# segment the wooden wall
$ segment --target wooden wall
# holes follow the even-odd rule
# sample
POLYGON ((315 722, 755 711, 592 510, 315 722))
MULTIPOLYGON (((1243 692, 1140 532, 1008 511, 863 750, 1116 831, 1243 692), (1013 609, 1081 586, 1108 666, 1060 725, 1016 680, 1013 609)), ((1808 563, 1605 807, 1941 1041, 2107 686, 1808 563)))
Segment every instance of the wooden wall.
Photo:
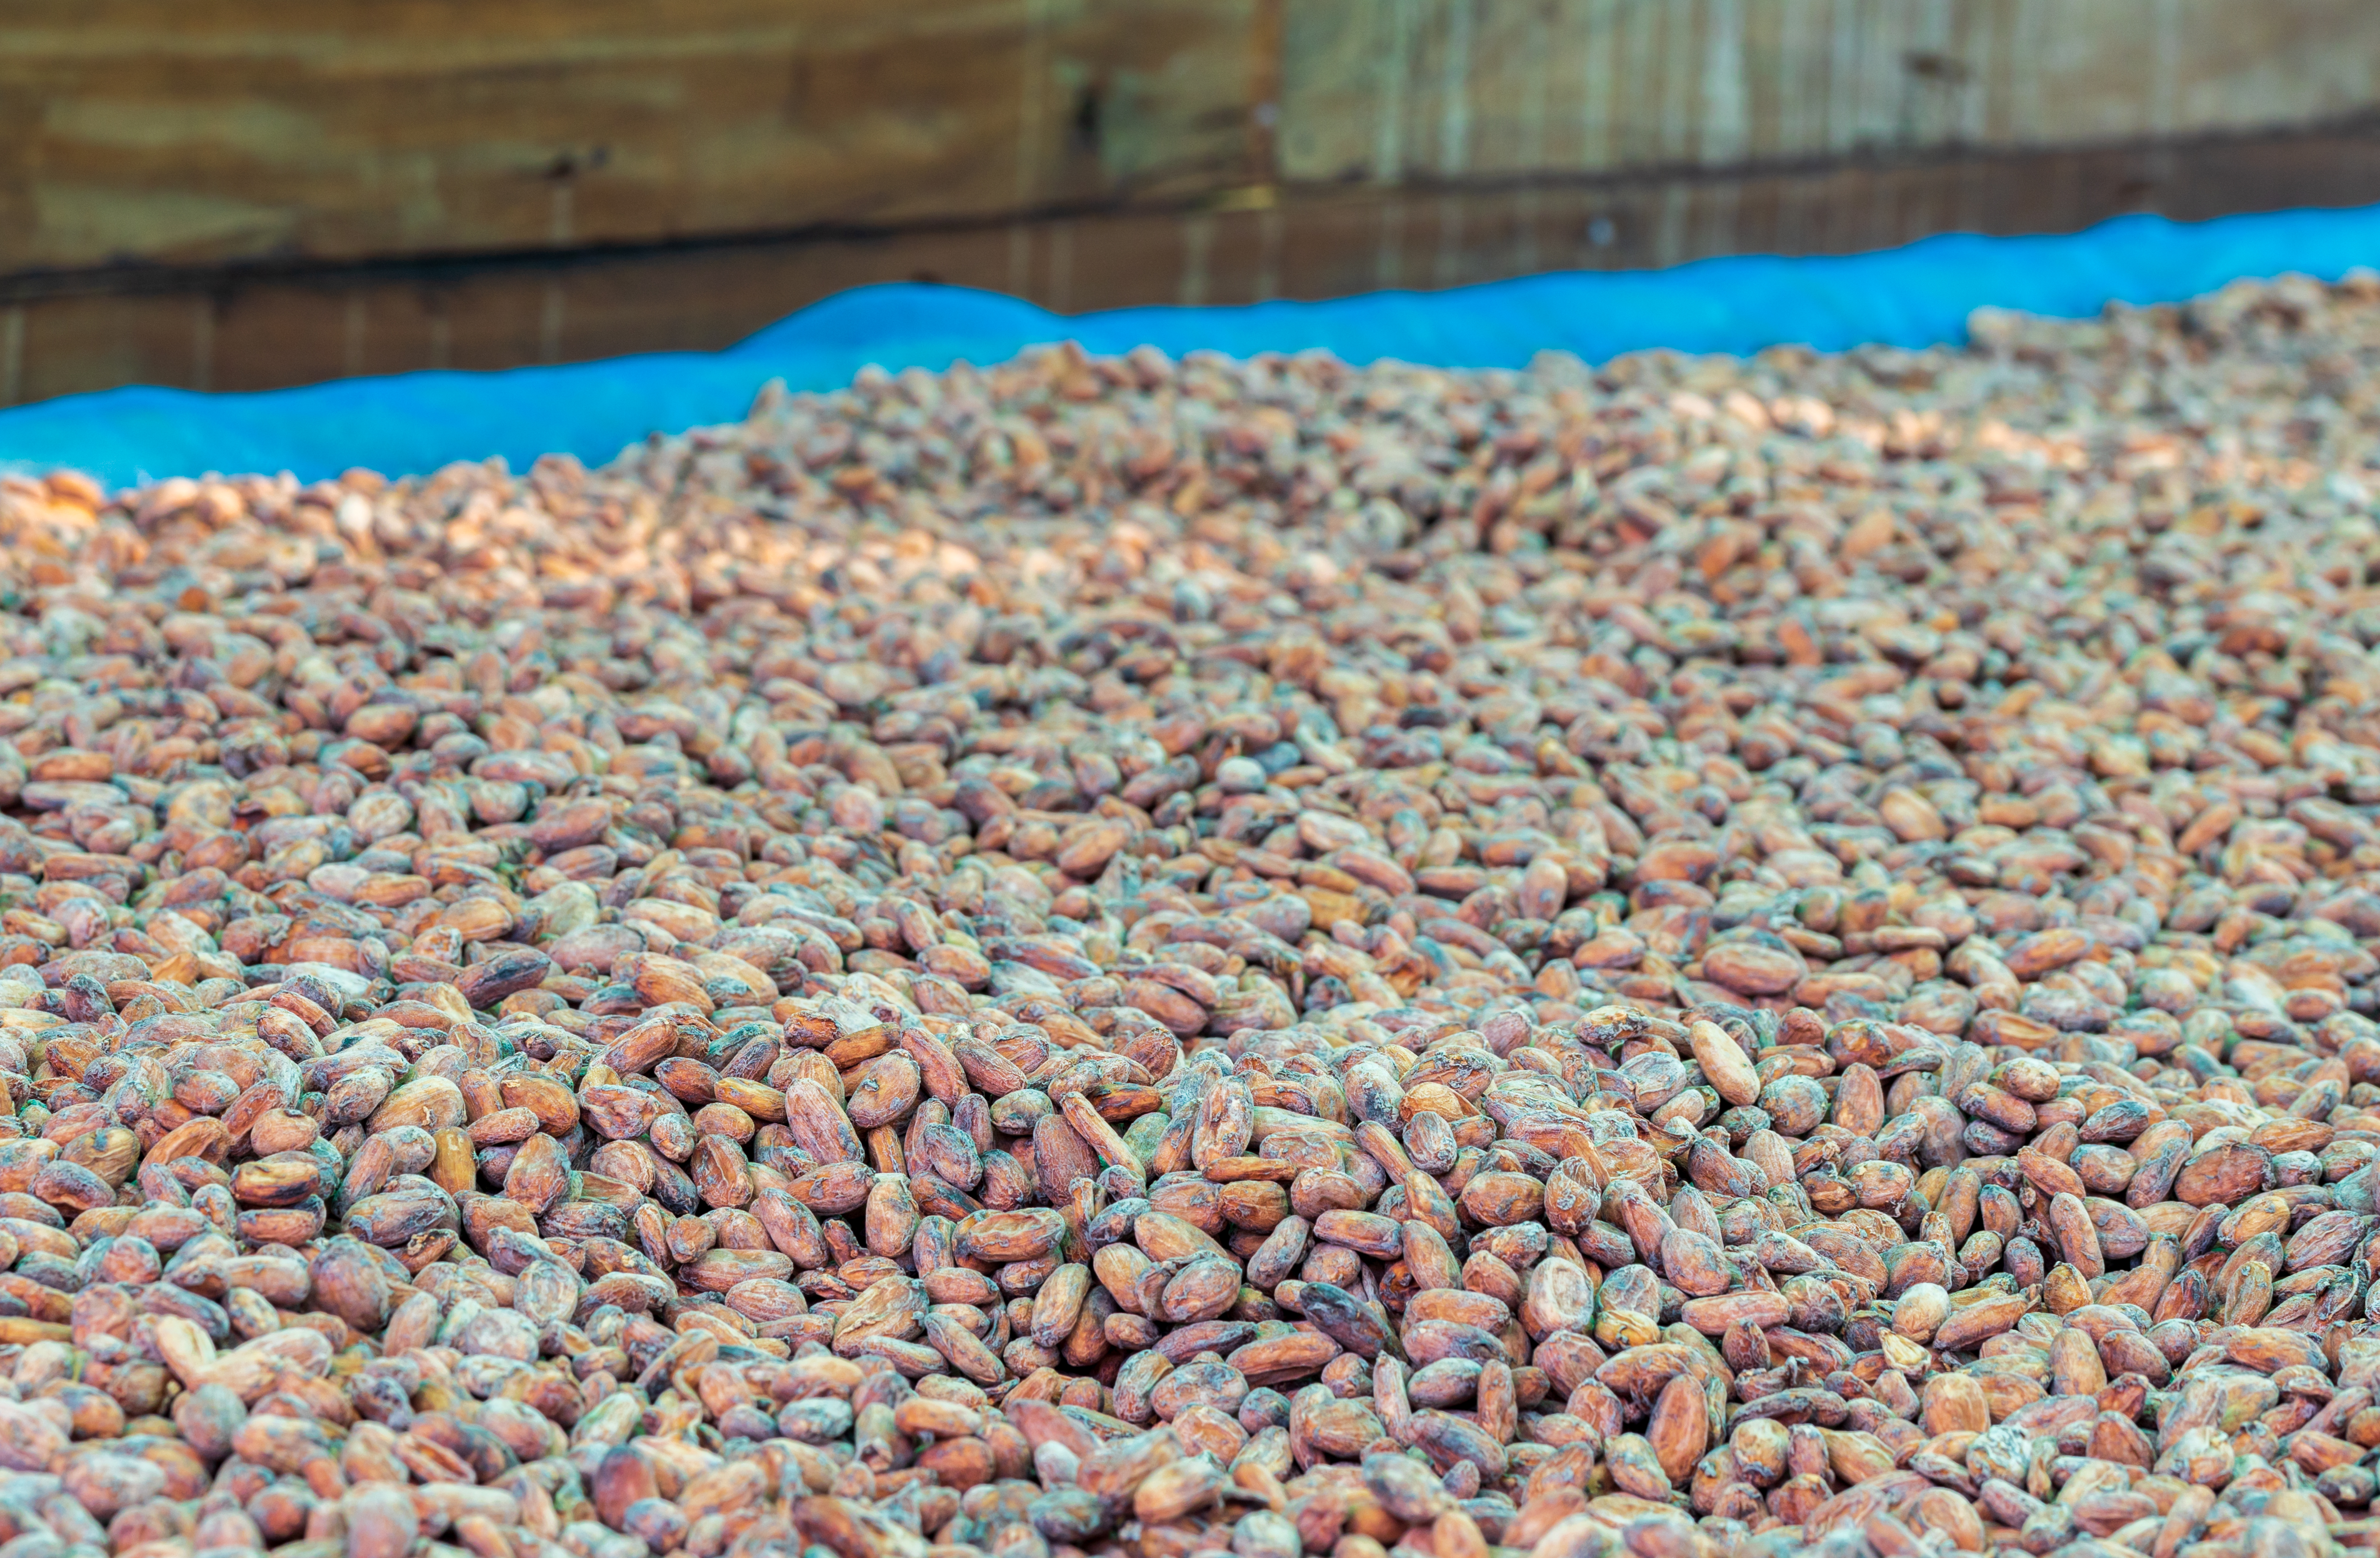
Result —
POLYGON ((1545 268, 1651 265, 1744 248, 1803 253, 1877 247, 1948 228, 2053 232, 2142 208, 2182 215, 2380 198, 2380 7, 2363 0, 18 0, 0 10, 0 405, 132 380, 233 390, 432 366, 489 367, 725 343, 843 285, 920 276, 1015 291, 1062 310, 1150 301, 1221 302, 1463 283, 1545 268))

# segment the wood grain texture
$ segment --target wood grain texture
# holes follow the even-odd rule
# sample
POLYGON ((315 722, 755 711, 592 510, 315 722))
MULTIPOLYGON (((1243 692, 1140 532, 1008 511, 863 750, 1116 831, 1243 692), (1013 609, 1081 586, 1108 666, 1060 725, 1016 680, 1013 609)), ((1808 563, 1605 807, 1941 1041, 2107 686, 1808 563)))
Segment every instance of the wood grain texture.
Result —
POLYGON ((2131 209, 2183 215, 2380 199, 2380 7, 2368 0, 18 0, 0 8, 0 405, 134 380, 235 390, 421 367, 493 368, 648 349, 715 347, 842 286, 924 276, 1014 292, 1064 310, 1145 302, 1216 303, 1462 283, 1544 269, 1659 264, 1745 248, 1796 253, 1874 248, 1947 229, 2058 232, 2131 209))
POLYGON ((17 0, 0 11, 0 273, 109 263, 468 253, 978 217, 1072 201, 1147 199, 1245 176, 1251 0, 718 0, 660 6, 646 0, 17 0))
POLYGON ((1999 150, 2314 126, 2368 111, 2380 102, 2380 7, 2350 0, 1289 0, 1283 46, 1279 165, 1286 181, 1453 182, 1512 175, 1743 165, 1960 146, 1999 150))
POLYGON ((2305 204, 2380 201, 2380 136, 2365 131, 2048 151, 2027 151, 1701 175, 1626 175, 1468 190, 1417 191, 1368 186, 1303 191, 1271 207, 1185 212, 1132 211, 1028 223, 600 256, 557 255, 543 262, 313 277, 232 277, 137 295, 53 296, 0 305, 0 405, 134 381, 219 390, 266 389, 342 376, 436 368, 494 368, 653 350, 722 347, 795 308, 849 286, 885 279, 926 279, 1015 292, 1053 308, 1076 310, 1144 303, 1227 304, 1342 295, 1384 284, 1435 287, 1548 269, 1634 269, 1730 252, 1838 253, 1889 246, 1948 228, 1992 232, 2068 231, 2129 210, 2156 210, 2182 219, 2305 204))
POLYGON ((1448 185, 1672 169, 1732 169, 1961 149, 2065 147, 2324 125, 2380 107, 2380 7, 2363 0, 19 0, 0 9, 0 277, 118 265, 306 264, 880 231, 1127 210, 1180 210, 1254 187, 1448 185))

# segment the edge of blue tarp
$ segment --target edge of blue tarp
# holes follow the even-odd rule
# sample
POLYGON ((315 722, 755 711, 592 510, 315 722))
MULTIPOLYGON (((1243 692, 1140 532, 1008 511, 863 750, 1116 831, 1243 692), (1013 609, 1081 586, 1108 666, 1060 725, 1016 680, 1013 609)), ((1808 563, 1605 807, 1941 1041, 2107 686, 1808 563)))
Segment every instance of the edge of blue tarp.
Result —
POLYGON ((1143 307, 1063 316, 997 293, 905 282, 856 288, 805 308, 721 352, 654 354, 498 372, 426 371, 253 393, 211 393, 141 386, 74 395, 0 412, 0 470, 79 469, 114 488, 180 474, 286 471, 311 482, 359 465, 395 476, 499 455, 519 470, 550 451, 600 464, 652 433, 739 419, 770 379, 800 392, 839 388, 864 367, 943 368, 959 360, 990 365, 1038 344, 1070 339, 1101 356, 1148 344, 1176 356, 1202 348, 1237 356, 1321 348, 1356 364, 1390 359, 1447 367, 1520 368, 1540 350, 1564 350, 1594 363, 1645 347, 1742 355, 1786 343, 1835 351, 1867 343, 1914 348, 1964 340, 1969 314, 1986 306, 2058 318, 2090 318, 2110 302, 2145 305, 2196 297, 2239 278, 2301 272, 2329 282, 2380 260, 2380 206, 2237 215, 2192 224, 2135 214, 2070 235, 2014 237, 1944 235, 1888 250, 1833 257, 1727 256, 1656 271, 1559 272, 1430 293, 1388 291, 1320 301, 1228 307, 1143 307))

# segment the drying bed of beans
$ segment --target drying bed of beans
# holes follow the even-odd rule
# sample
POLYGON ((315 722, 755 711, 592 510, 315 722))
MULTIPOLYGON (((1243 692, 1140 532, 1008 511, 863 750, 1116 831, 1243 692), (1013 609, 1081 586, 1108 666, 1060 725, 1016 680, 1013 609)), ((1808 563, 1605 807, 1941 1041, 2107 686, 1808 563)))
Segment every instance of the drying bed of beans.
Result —
POLYGON ((1452 370, 1071 352, 759 400, 747 422, 649 441, 605 467, 460 465, 423 477, 174 479, 112 495, 69 475, 0 489, 0 1558, 1289 1558, 2302 1557, 2370 1542, 2380 1424, 2380 1111, 2379 284, 2284 281, 2079 323, 1980 315, 1965 347, 1452 370))

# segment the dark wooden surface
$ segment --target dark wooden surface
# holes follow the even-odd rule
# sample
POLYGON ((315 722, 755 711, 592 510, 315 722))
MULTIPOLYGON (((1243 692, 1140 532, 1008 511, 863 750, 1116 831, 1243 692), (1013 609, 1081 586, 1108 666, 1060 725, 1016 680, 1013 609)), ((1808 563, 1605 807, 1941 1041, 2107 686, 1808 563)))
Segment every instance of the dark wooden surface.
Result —
POLYGON ((1065 199, 1153 197, 1245 171, 1248 0, 15 0, 0 11, 0 274, 122 261, 345 260, 662 241, 839 223, 878 226, 995 214, 1065 199))
POLYGON ((239 390, 433 366, 484 368, 726 344, 805 303, 859 282, 927 277, 1018 293, 1060 309, 1444 286, 1548 268, 1645 266, 1730 251, 1818 252, 1876 248, 1938 231, 2059 232, 2134 209, 2179 215, 2380 199, 2380 8, 2359 0, 711 0, 680 8, 625 0, 22 0, 0 12, 0 405, 130 381, 239 390))

